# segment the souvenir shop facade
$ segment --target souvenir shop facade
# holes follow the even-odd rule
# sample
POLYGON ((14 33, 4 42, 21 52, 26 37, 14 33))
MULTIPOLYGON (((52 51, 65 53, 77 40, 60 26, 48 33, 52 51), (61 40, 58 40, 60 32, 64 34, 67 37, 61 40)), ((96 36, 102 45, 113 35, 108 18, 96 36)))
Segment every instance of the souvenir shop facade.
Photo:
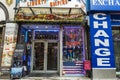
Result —
POLYGON ((23 52, 24 57, 22 60, 25 66, 27 66, 27 71, 29 71, 29 73, 47 73, 45 74, 51 73, 49 74, 55 73, 59 75, 60 76, 86 76, 87 72, 87 70, 90 70, 90 58, 89 53, 91 53, 92 70, 93 72, 89 75, 93 75, 93 78, 102 78, 100 79, 107 78, 105 79, 111 78, 112 80, 117 76, 115 75, 120 75, 119 54, 120 32, 120 27, 119 29, 120 24, 119 3, 117 0, 114 1, 110 0, 114 3, 111 3, 106 1, 101 2, 98 0, 90 0, 92 1, 87 3, 90 9, 88 9, 88 14, 90 18, 90 22, 89 27, 85 25, 85 19, 86 15, 85 10, 86 10, 83 2, 81 2, 73 0, 71 1, 63 0, 56 2, 52 1, 48 2, 45 0, 42 3, 41 0, 35 0, 38 2, 32 1, 27 1, 21 0, 21 1, 17 3, 16 13, 15 18, 16 23, 7 23, 6 25, 7 27, 5 32, 5 36, 2 57, 2 61, 1 66, 4 67, 10 67, 14 65, 13 61, 11 62, 15 49, 16 48, 18 44, 23 44, 25 52, 24 54, 23 52), (89 45, 89 35, 91 40, 90 45, 89 45), (91 47, 88 46, 92 46, 90 50, 93 52, 89 52, 89 48, 91 47), (110 4, 114 5, 115 3, 115 6, 110 6, 110 4), (106 6, 107 5, 109 7, 104 7, 104 5, 106 6), (90 29, 90 36, 89 34, 89 28, 90 29), (101 9, 101 6, 103 6, 103 9, 101 9), (103 76, 104 73, 107 76, 103 76), (75 4, 72 3, 75 2, 75 4), (45 6, 47 5, 48 7, 45 6), (97 21, 95 22, 92 21, 97 21), (91 27, 94 26, 93 28, 91 27), (98 27, 100 26, 101 28, 98 27))
POLYGON ((120 1, 116 0, 101 0, 103 1, 97 0, 92 0, 87 2, 88 6, 87 11, 88 11, 89 19, 90 33, 91 43, 90 41, 92 48, 91 46, 92 66, 93 79, 106 79, 113 80, 116 78, 116 74, 118 77, 120 74, 119 57, 120 59, 119 46, 118 48, 120 41, 120 35, 119 31, 120 27, 120 12, 119 14, 120 8, 120 1))
POLYGON ((82 25, 83 20, 84 22, 85 16, 84 18, 85 12, 85 4, 76 0, 77 1, 72 1, 64 0, 54 1, 50 0, 50 1, 45 0, 41 1, 39 0, 35 0, 37 1, 31 1, 23 2, 21 1, 19 5, 21 5, 20 6, 19 10, 15 16, 15 21, 17 21, 19 25, 18 37, 19 41, 18 43, 23 44, 27 44, 27 56, 30 56, 30 61, 28 58, 27 63, 28 68, 30 71, 30 73, 39 73, 48 74, 55 73, 59 75, 60 76, 85 76, 86 73, 83 66, 85 58, 85 34, 84 25, 82 25), (72 5, 70 6, 68 8, 68 5, 72 5), (73 4, 71 3, 76 2, 73 4), (83 8, 80 7, 83 6, 83 8))
POLYGON ((24 47, 20 48, 24 50, 23 54, 23 58, 21 59, 23 66, 26 66, 26 70, 28 74, 33 73, 52 74, 52 73, 56 74, 60 76, 86 76, 86 70, 90 70, 90 61, 88 61, 87 44, 86 29, 85 25, 86 21, 85 15, 86 15, 85 3, 84 1, 72 0, 71 1, 65 0, 51 1, 53 0, 46 1, 48 0, 38 0, 34 1, 28 0, 26 1, 22 0, 17 3, 17 8, 15 16, 15 20, 16 24, 6 23, 8 24, 5 24, 10 26, 10 28, 7 28, 6 32, 7 32, 5 40, 4 49, 3 54, 8 55, 7 57, 4 57, 2 61, 2 66, 11 66, 13 67, 21 65, 21 63, 17 62, 17 58, 16 57, 13 59, 8 56, 16 56, 17 56, 15 52, 18 51, 23 51, 21 50, 16 50, 16 48, 21 47, 18 45, 23 45, 24 47), (12 31, 14 34, 10 36, 11 30, 12 28, 13 29, 12 31), (89 64, 86 64, 86 67, 84 66, 85 62, 89 64), (14 26, 14 28, 11 27, 14 26), (13 60, 12 61, 12 62, 9 61, 13 60))

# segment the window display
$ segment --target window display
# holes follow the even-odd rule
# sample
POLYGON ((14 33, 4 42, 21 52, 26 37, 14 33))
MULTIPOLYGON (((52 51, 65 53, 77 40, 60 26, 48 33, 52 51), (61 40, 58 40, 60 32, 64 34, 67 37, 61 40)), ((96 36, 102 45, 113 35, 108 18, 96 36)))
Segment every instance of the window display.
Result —
POLYGON ((4 67, 10 67, 11 65, 12 56, 14 52, 16 46, 17 36, 18 25, 15 23, 6 23, 6 27, 5 31, 4 40, 3 50, 2 57, 2 61, 1 66, 4 67))
MULTIPOLYGON (((33 31, 29 29, 27 29, 23 27, 21 27, 19 33, 19 38, 18 43, 23 44, 26 46, 25 48, 24 61, 25 59, 24 63, 27 67, 27 73, 26 71, 27 75, 30 71, 30 70, 31 66, 30 68, 31 59, 32 45, 31 47, 32 43, 31 40, 32 42, 32 38, 33 36, 32 35, 33 31)), ((26 25, 26 27, 27 27, 27 26, 26 25)))
POLYGON ((72 75, 72 76, 74 75, 79 76, 84 75, 83 63, 84 57, 84 46, 83 42, 84 44, 83 37, 83 28, 79 26, 75 27, 75 26, 71 27, 64 27, 64 31, 63 46, 64 44, 63 53, 63 73, 66 77, 68 74, 68 76, 72 75))
POLYGON ((23 44, 18 44, 16 47, 15 51, 14 51, 12 63, 10 75, 12 79, 15 78, 20 78, 25 74, 23 73, 25 70, 25 68, 23 68, 25 64, 25 60, 23 59, 25 54, 25 48, 23 44))

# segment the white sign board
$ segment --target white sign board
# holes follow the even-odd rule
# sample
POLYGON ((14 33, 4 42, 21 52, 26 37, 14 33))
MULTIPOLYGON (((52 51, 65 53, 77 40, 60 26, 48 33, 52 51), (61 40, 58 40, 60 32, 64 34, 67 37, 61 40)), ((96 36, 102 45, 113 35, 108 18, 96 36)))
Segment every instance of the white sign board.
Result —
POLYGON ((66 8, 80 8, 84 11, 86 11, 86 9, 85 5, 82 0, 20 0, 19 5, 19 7, 53 7, 66 8))

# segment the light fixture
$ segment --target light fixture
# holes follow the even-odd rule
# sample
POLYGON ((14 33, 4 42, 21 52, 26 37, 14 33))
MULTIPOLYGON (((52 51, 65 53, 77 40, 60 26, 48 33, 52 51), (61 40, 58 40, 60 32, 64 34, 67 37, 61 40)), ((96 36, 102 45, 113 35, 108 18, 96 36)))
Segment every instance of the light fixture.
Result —
POLYGON ((36 28, 39 28, 37 25, 36 28))
POLYGON ((13 0, 6 0, 6 4, 10 6, 13 2, 13 0))
POLYGON ((48 26, 45 26, 46 29, 48 29, 48 26))

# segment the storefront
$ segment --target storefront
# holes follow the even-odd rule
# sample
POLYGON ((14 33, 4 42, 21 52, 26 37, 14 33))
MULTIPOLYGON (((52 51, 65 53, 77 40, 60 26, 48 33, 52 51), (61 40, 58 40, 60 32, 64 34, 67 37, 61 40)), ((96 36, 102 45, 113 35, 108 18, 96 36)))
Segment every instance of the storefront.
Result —
POLYGON ((84 33, 84 29, 82 26, 76 25, 65 25, 61 27, 60 25, 47 25, 49 24, 41 25, 37 25, 33 23, 34 24, 24 24, 22 25, 19 37, 18 43, 24 44, 28 44, 28 42, 31 46, 31 48, 30 52, 32 53, 27 53, 28 55, 26 56, 30 56, 30 64, 32 65, 28 65, 31 67, 30 70, 31 73, 59 73, 60 75, 60 71, 62 68, 62 75, 67 76, 73 75, 76 76, 85 76, 85 72, 83 64, 85 63, 83 63, 85 60, 85 51, 84 47, 85 47, 84 33), (62 47, 62 53, 60 50, 62 47), (62 57, 62 60, 60 60, 60 57, 62 57), (60 66, 60 63, 62 63, 62 66, 60 66))
MULTIPOLYGON (((44 74, 49 74, 49 75, 53 73, 58 75, 59 76, 86 76, 86 71, 84 67, 84 63, 88 58, 89 57, 87 53, 86 48, 87 43, 86 36, 85 21, 85 4, 81 1, 74 0, 74 1, 63 0, 59 1, 47 1, 45 0, 41 2, 41 0, 38 0, 34 1, 20 1, 19 5, 20 7, 17 12, 15 16, 15 20, 19 26, 17 44, 23 44, 25 47, 26 51, 24 54, 25 56, 23 61, 25 66, 26 64, 28 73, 29 74, 39 73, 44 74), (74 4, 72 3, 75 2, 74 4)), ((88 67, 90 70, 90 65, 88 67)))

